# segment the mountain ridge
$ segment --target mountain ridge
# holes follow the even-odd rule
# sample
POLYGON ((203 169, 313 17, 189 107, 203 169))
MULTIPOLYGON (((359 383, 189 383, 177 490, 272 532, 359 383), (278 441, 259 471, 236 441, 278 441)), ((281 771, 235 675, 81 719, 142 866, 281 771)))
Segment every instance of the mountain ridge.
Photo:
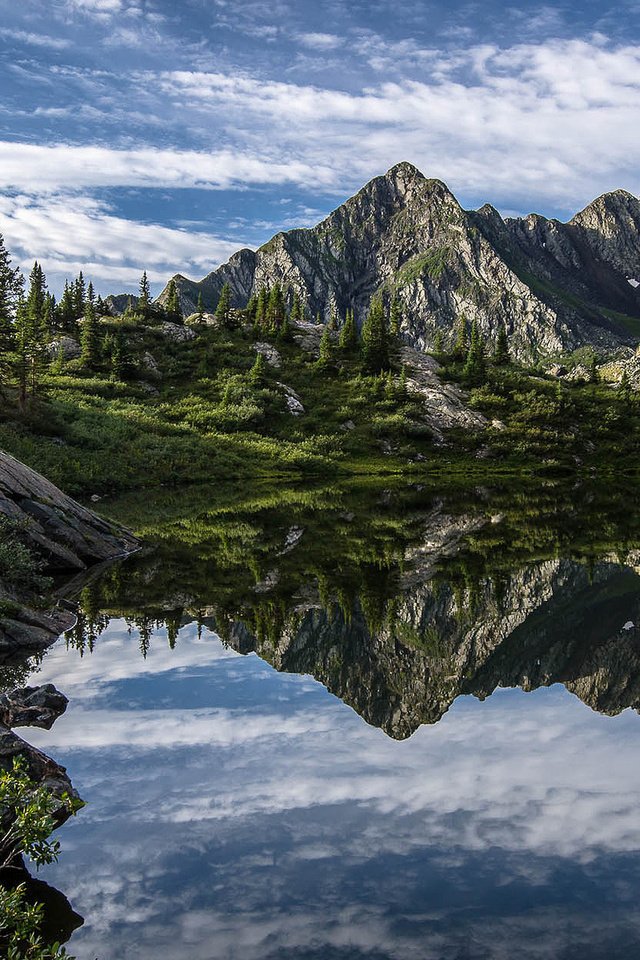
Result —
MULTIPOLYGON (((406 343, 422 351, 432 349, 438 336, 447 344, 453 341, 462 318, 476 322, 483 336, 491 342, 502 325, 508 332, 514 356, 524 359, 564 352, 588 344, 604 350, 636 342, 640 334, 640 289, 628 281, 640 280, 640 201, 623 189, 601 195, 566 223, 533 213, 521 218, 504 218, 489 203, 474 211, 465 210, 443 181, 427 177, 405 160, 370 182, 313 227, 279 232, 257 250, 242 249, 200 281, 174 276, 184 314, 195 313, 200 293, 205 309, 214 310, 224 283, 230 284, 234 306, 241 308, 259 288, 279 281, 292 297, 297 292, 311 315, 326 323, 334 312, 341 318, 351 308, 361 324, 372 296, 381 292, 388 301, 397 295, 402 313, 401 334, 406 343)), ((168 284, 157 300, 167 301, 168 284)))

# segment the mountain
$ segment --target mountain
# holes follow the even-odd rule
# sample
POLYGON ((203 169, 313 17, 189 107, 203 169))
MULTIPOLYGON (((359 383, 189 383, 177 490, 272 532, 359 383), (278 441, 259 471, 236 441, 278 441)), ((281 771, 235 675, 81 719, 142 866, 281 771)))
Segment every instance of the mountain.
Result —
MULTIPOLYGON (((256 251, 242 249, 198 283, 178 274, 175 278, 185 314, 194 313, 200 292, 206 310, 214 309, 225 281, 232 286, 234 305, 241 308, 260 287, 279 281, 292 293, 298 292, 311 315, 326 321, 334 308, 341 317, 351 307, 361 324, 373 293, 398 294, 402 309, 402 335, 408 344, 422 350, 430 349, 439 330, 446 344, 453 341, 459 318, 475 319, 485 338, 491 342, 502 324, 508 329, 514 355, 524 358, 574 349, 586 343, 604 349, 635 342, 640 333, 640 274, 640 201, 622 190, 602 196, 566 224, 534 214, 524 218, 506 220, 489 204, 476 211, 465 211, 443 182, 425 177, 410 163, 400 163, 369 183, 315 227, 279 233, 256 251)), ((167 300, 168 285, 158 299, 167 300)))

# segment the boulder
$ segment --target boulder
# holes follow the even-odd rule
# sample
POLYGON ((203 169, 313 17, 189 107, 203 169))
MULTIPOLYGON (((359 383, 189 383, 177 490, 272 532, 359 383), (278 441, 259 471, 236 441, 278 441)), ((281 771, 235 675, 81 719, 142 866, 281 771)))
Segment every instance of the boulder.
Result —
POLYGON ((79 343, 71 337, 67 336, 59 336, 51 341, 47 347, 47 353, 51 360, 55 360, 61 355, 64 360, 76 359, 80 357, 82 351, 79 343))

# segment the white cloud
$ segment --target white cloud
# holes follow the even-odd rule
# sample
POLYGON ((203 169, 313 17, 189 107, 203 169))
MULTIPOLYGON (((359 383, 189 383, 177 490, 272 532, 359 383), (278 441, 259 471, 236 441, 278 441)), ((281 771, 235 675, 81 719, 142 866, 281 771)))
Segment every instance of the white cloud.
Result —
POLYGON ((307 162, 271 159, 263 154, 226 150, 211 153, 153 148, 125 149, 120 150, 102 146, 77 146, 62 144, 47 146, 0 141, 0 189, 27 191, 32 194, 58 191, 62 189, 83 189, 95 187, 118 187, 122 186, 215 189, 246 186, 250 184, 321 183, 333 182, 336 176, 328 167, 307 162))
POLYGON ((310 49, 321 51, 334 50, 344 45, 344 39, 336 35, 327 33, 311 33, 300 34, 298 38, 301 44, 310 49))
POLYGON ((70 47, 70 41, 63 38, 49 36, 17 29, 4 28, 0 28, 0 37, 34 46, 41 47, 51 50, 61 50, 70 47))
POLYGON ((176 271, 199 277, 223 262, 243 244, 236 240, 223 239, 204 232, 179 229, 159 225, 136 222, 114 215, 108 204, 77 194, 36 197, 19 194, 0 196, 0 229, 15 260, 28 270, 36 255, 50 281, 76 274, 81 268, 91 279, 131 286, 137 284, 142 269, 146 267, 150 281, 162 283, 176 271))

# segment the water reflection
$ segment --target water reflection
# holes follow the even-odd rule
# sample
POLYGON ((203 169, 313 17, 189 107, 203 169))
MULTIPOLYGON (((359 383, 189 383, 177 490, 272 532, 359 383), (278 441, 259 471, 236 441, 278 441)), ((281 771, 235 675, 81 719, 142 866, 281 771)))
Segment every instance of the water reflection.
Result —
POLYGON ((586 490, 579 511, 575 492, 556 490, 479 492, 442 497, 428 490, 269 492, 247 504, 163 503, 164 521, 144 527, 155 547, 73 588, 82 605, 78 626, 43 659, 37 678, 59 684, 71 705, 51 733, 36 731, 35 742, 66 765, 89 806, 65 830, 62 861, 46 873, 88 920, 70 944, 81 960, 348 958, 548 958, 628 958, 640 948, 640 815, 636 807, 640 776, 637 718, 640 664, 640 581, 629 498, 586 490))

